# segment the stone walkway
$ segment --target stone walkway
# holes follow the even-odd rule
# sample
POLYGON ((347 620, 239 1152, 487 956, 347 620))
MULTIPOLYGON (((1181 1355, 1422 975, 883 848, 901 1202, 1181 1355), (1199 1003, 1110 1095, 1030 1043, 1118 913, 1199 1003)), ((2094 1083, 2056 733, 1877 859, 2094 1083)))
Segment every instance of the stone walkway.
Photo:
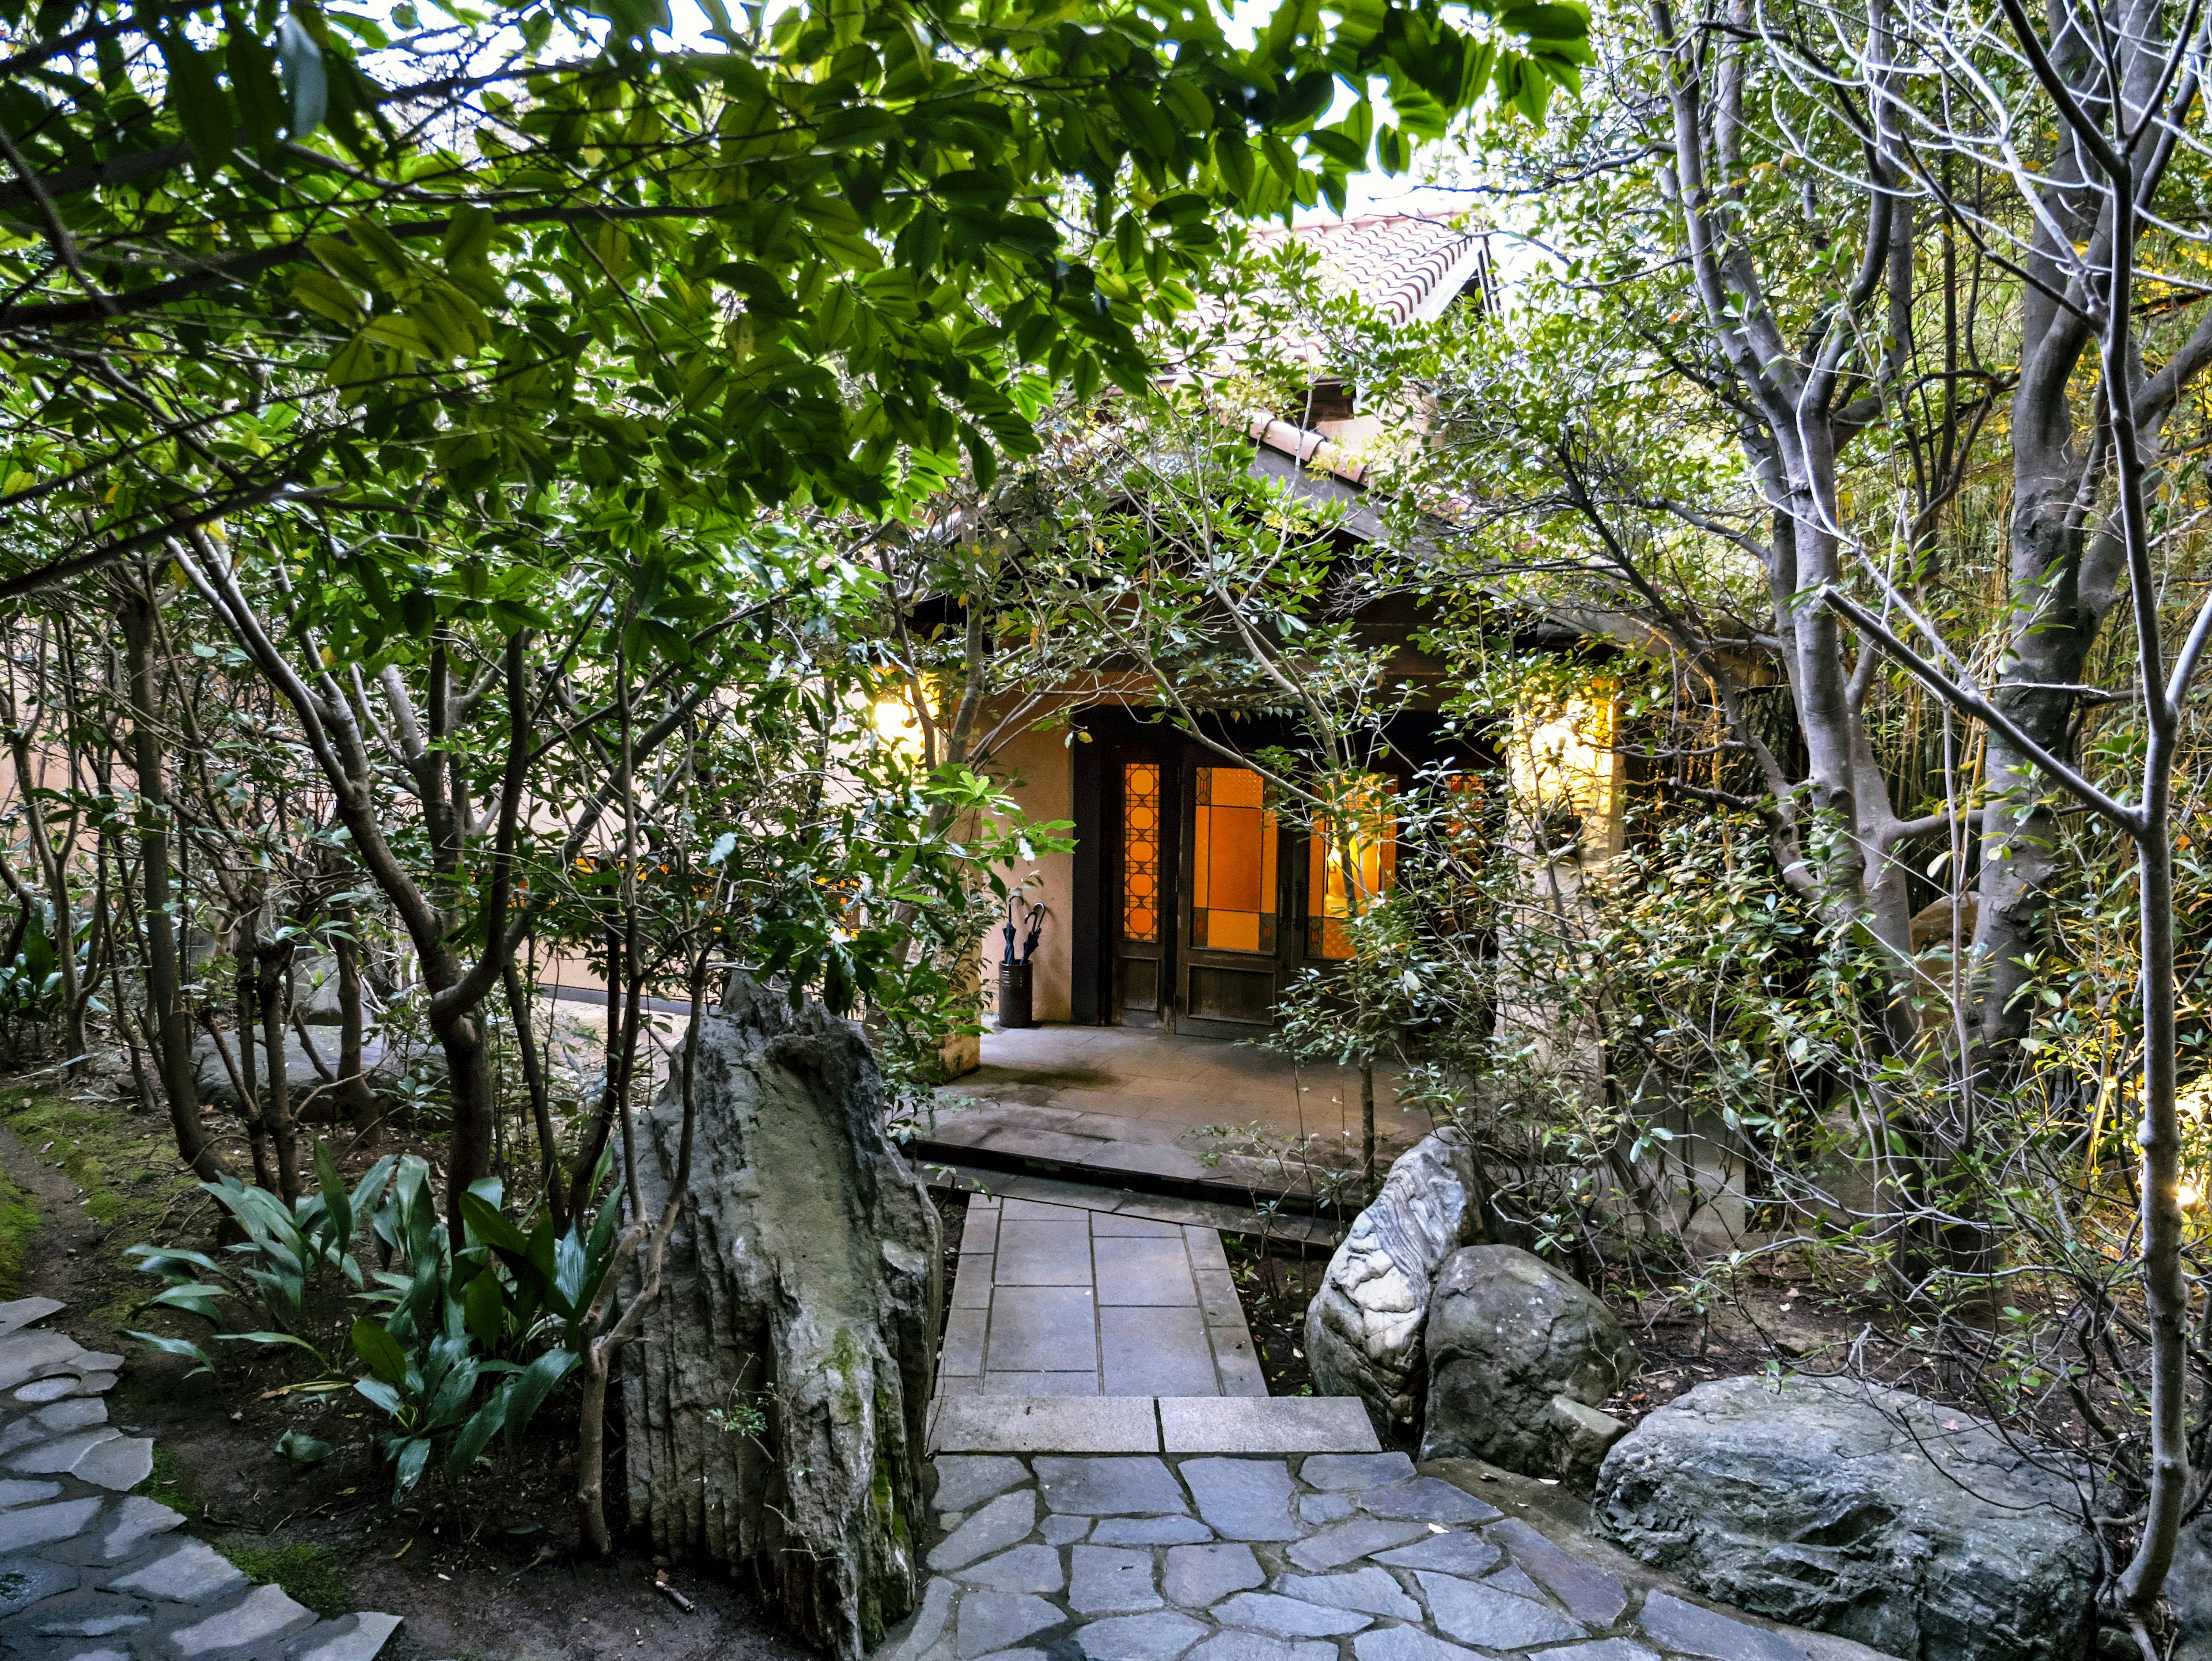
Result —
MULTIPOLYGON (((1170 1435, 1164 1454, 1126 1456, 941 1451, 935 1459, 938 1529, 922 1608, 878 1653, 877 1661, 1477 1661, 1477 1657, 1526 1657, 1540 1661, 1868 1661, 1876 1653, 1840 1639, 1752 1623, 1712 1609, 1637 1576, 1610 1573, 1454 1483, 1419 1474, 1403 1453, 1310 1453, 1267 1457, 1176 1457, 1170 1435)), ((1037 1404, 1049 1420, 1082 1404, 1037 1404)), ((1201 1418, 1231 1403, 1190 1403, 1201 1418)))
POLYGON ((1267 1391, 1221 1244, 1214 1229, 1115 1212, 973 1194, 969 1199, 960 1260, 938 1372, 937 1394, 1012 1396, 1265 1396, 1267 1391))
POLYGON ((273 1584, 257 1586, 207 1543, 172 1533, 185 1520, 179 1512, 130 1492, 152 1473, 154 1443, 110 1426, 104 1395, 114 1384, 122 1356, 83 1349, 70 1337, 34 1325, 64 1307, 50 1299, 0 1304, 0 1654, 70 1661, 374 1661, 400 1619, 372 1612, 321 1621, 273 1584))
MULTIPOLYGON (((939 1091, 934 1124, 924 1140, 933 1159, 956 1163, 963 1156, 996 1155, 1041 1174, 1103 1183, 1161 1177, 1218 1186, 1228 1199, 1242 1188, 1279 1191, 1304 1186, 1299 1171, 1274 1157, 1248 1159, 1233 1151, 1243 1143, 1200 1135, 1206 1126, 1259 1127, 1276 1152, 1302 1138, 1312 1138, 1312 1159, 1326 1168, 1357 1167, 1359 1112, 1357 1069, 1324 1067, 1300 1068, 1266 1047, 1129 1028, 1049 1025, 985 1033, 981 1067, 939 1091)), ((1388 1074, 1376 1078, 1378 1157, 1386 1163, 1433 1129, 1426 1116, 1399 1110, 1388 1074)))

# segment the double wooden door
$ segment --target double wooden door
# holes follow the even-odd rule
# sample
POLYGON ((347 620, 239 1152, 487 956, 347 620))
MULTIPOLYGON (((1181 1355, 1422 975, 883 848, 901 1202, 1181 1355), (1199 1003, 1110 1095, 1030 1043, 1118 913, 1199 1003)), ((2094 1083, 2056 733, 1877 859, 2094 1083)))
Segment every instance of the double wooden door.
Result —
POLYGON ((1276 996, 1302 960, 1303 930, 1291 925, 1301 915, 1304 889, 1291 836, 1269 807, 1260 776, 1194 747, 1119 752, 1111 757, 1104 815, 1110 837, 1106 929, 1111 948, 1110 999, 1114 1019, 1127 1025, 1159 1025, 1195 1036, 1255 1037, 1270 1027, 1276 996))

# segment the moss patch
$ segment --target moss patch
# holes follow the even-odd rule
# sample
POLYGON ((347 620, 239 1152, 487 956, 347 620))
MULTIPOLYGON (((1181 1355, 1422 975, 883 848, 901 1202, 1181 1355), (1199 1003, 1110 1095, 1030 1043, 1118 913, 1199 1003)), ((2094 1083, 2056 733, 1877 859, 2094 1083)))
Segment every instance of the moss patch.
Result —
MULTIPOLYGON (((84 1216, 106 1236, 104 1254, 126 1272, 132 1267, 122 1255, 129 1245, 149 1237, 179 1193, 196 1185, 181 1170, 165 1123, 156 1118, 96 1107, 58 1095, 10 1089, 0 1094, 0 1113, 31 1158, 61 1169, 81 1189, 84 1216)), ((152 1289, 135 1275, 119 1281, 121 1295, 97 1314, 118 1329, 133 1324, 132 1307, 152 1289)), ((7 1195, 0 1193, 0 1269, 3 1269, 9 1220, 7 1195)))
POLYGON ((32 1194, 0 1172, 0 1298, 12 1299, 19 1293, 26 1250, 38 1232, 42 1218, 32 1194))
POLYGON ((173 1453, 157 1443, 152 1455, 152 1472, 135 1491, 184 1515, 187 1528, 202 1520, 205 1509, 187 1482, 173 1453))
POLYGON ((291 1597, 325 1619, 349 1613, 352 1606, 350 1592, 336 1558, 322 1546, 302 1542, 271 1548, 229 1548, 222 1554, 256 1584, 276 1584, 291 1597))

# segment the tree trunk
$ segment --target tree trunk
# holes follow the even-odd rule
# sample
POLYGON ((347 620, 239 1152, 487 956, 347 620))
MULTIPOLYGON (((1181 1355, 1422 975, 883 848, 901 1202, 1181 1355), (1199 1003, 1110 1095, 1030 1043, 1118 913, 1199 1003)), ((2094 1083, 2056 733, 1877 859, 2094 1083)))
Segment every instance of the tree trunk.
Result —
POLYGON ((1371 1203, 1377 1191, 1376 1161, 1376 1131, 1373 1056, 1370 1055, 1362 1056, 1360 1066, 1362 1147, 1362 1203, 1371 1203))
POLYGON ((51 934, 61 983, 60 1000, 64 1019, 64 1041, 72 1074, 80 1071, 88 1046, 83 1025, 76 953, 75 923, 68 883, 68 869, 72 849, 64 848, 58 855, 50 841, 50 832, 38 791, 43 788, 27 729, 11 728, 9 741, 23 805, 25 824, 46 889, 54 922, 51 934))
MULTIPOLYGON (((258 969, 256 989, 261 1013, 264 1056, 269 1076, 261 1095, 262 1120, 273 1146, 279 1193, 288 1206, 296 1204, 301 1195, 295 1129, 290 1106, 288 1053, 285 1039, 289 1013, 286 970, 295 950, 289 940, 258 946, 254 954, 258 969)), ((250 1033, 245 1047, 252 1047, 250 1033)))
POLYGON ((139 802, 141 876, 144 897, 143 921, 147 940, 147 1007, 158 1050, 158 1064, 179 1156, 202 1181, 214 1181, 228 1172, 200 1123, 191 1029, 184 999, 176 922, 172 908, 166 764, 154 693, 152 603, 135 586, 125 584, 120 610, 127 655, 132 751, 139 802))
POLYGON ((332 942, 338 979, 340 1037, 337 1092, 344 1116, 355 1131, 356 1147, 374 1147, 377 1140, 379 1113, 375 1098, 362 1074, 363 1013, 362 995, 354 910, 350 904, 333 907, 333 917, 337 926, 332 942))
POLYGON ((566 1232, 568 1214, 555 1130, 550 1119, 549 1093, 533 1032, 530 997, 520 971, 511 958, 503 966, 502 977, 518 1052, 530 1098, 535 1131, 539 1147, 541 1191, 548 1205, 556 1238, 566 1232))

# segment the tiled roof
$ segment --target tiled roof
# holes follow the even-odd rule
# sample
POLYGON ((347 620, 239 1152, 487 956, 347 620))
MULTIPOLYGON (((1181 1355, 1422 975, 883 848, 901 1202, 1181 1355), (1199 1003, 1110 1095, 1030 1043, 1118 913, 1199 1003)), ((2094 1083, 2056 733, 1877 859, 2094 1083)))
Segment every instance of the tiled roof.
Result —
POLYGON ((1486 246, 1486 237, 1447 221, 1415 215, 1376 215, 1348 221, 1257 230, 1250 236, 1255 250, 1271 252, 1293 240, 1316 250, 1325 279, 1338 293, 1352 292, 1397 323, 1434 320, 1480 271, 1486 246))

